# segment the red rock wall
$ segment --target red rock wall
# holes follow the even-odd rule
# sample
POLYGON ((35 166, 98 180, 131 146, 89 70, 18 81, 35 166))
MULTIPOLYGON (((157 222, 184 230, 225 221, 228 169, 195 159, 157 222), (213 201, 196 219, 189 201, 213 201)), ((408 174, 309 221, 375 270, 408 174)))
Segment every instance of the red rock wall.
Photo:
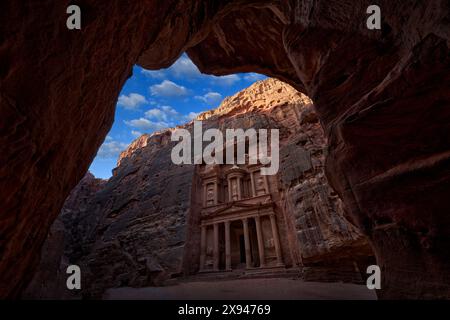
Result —
POLYGON ((86 236, 85 226, 82 222, 85 217, 81 213, 91 206, 91 201, 97 192, 101 190, 107 181, 100 179, 96 179, 89 171, 70 194, 66 200, 63 208, 60 214, 51 227, 41 252, 41 258, 38 266, 29 285, 21 294, 21 298, 28 299, 67 299, 78 298, 78 291, 69 291, 65 285, 67 278, 66 270, 69 265, 74 263, 84 254, 82 246, 86 236))
POLYGON ((254 71, 277 77, 304 91, 313 99, 330 144, 326 173, 346 204, 353 219, 370 238, 383 272, 382 297, 450 297, 450 263, 448 254, 450 227, 450 204, 445 198, 450 192, 449 153, 450 138, 449 47, 449 1, 379 0, 383 18, 383 30, 370 32, 365 26, 367 1, 285 0, 277 2, 257 1, 139 1, 131 2, 86 0, 81 3, 84 19, 82 31, 68 31, 65 27, 67 1, 3 1, 0 5, 0 122, 2 151, 0 157, 0 235, 0 297, 16 296, 29 280, 48 230, 70 191, 83 176, 113 121, 114 107, 119 91, 135 62, 152 69, 167 67, 185 50, 204 73, 223 74, 242 71, 254 71))
MULTIPOLYGON (((59 248, 53 252, 47 249, 42 252, 41 262, 31 284, 23 296, 34 298, 69 298, 78 296, 99 298, 107 288, 126 286, 141 287, 159 285, 170 278, 197 273, 200 256, 200 214, 202 207, 202 186, 198 176, 199 166, 189 165, 178 166, 171 162, 170 153, 174 143, 170 142, 171 129, 150 135, 144 135, 134 141, 120 156, 112 178, 107 181, 97 182, 89 173, 71 193, 56 223, 52 227, 44 248, 59 248), (69 262, 81 266, 83 275, 83 289, 76 295, 70 295, 65 288, 65 268, 69 262)), ((283 260, 287 267, 297 267, 310 264, 305 258, 327 264, 334 273, 339 273, 342 262, 351 265, 355 259, 350 255, 342 256, 340 252, 344 246, 365 247, 370 252, 364 238, 343 216, 343 209, 334 205, 340 200, 332 192, 324 176, 323 151, 326 145, 323 132, 313 111, 311 101, 290 86, 274 79, 268 79, 257 83, 225 100, 220 107, 199 116, 203 121, 203 130, 210 128, 220 128, 224 133, 227 128, 279 128, 281 135, 281 163, 279 173, 268 177, 272 199, 275 203, 283 260), (304 164, 298 156, 298 150, 303 150, 304 164), (339 264, 331 261, 341 259, 339 264), (313 203, 316 209, 310 208, 313 203)), ((321 271, 321 280, 327 280, 328 271, 321 271)), ((330 280, 349 280, 338 276, 330 280)), ((192 122, 183 127, 192 130, 192 122)))

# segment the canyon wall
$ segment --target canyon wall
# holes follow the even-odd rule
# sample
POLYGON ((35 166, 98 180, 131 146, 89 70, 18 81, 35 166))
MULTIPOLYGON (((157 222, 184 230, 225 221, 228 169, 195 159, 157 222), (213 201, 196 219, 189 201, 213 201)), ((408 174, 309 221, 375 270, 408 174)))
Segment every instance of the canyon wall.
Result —
POLYGON ((328 139, 329 146, 326 163, 326 173, 333 187, 344 201, 349 216, 369 238, 382 271, 381 298, 450 298, 449 215, 450 203, 445 199, 450 192, 450 151, 449 72, 450 8, 447 0, 378 0, 382 15, 382 30, 368 30, 366 9, 371 3, 365 0, 331 1, 327 0, 233 1, 206 0, 198 1, 157 0, 128 2, 100 0, 82 0, 83 26, 79 32, 66 29, 68 1, 3 1, 0 5, 0 124, 1 132, 0 179, 0 297, 16 297, 29 281, 39 261, 40 251, 52 223, 59 213, 67 196, 85 174, 95 154, 111 126, 118 95, 135 62, 148 69, 168 68, 185 50, 202 72, 220 75, 246 71, 258 72, 281 79, 312 98, 328 139))
MULTIPOLYGON (((100 297, 106 288, 125 286, 138 287, 160 285, 169 279, 198 272, 200 242, 200 227, 198 223, 201 207, 195 197, 202 192, 198 182, 197 165, 174 165, 171 160, 171 151, 175 143, 170 140, 173 128, 137 138, 120 156, 112 177, 108 181, 94 180, 90 174, 83 179, 67 200, 61 214, 52 228, 44 248, 61 246, 61 237, 56 239, 54 235, 63 230, 64 251, 58 250, 49 255, 47 248, 42 252, 41 265, 28 290, 30 297, 54 297, 65 288, 65 277, 55 277, 65 271, 68 262, 79 265, 83 273, 83 287, 81 293, 82 297, 100 297), (59 269, 47 269, 48 264, 57 266, 59 261, 59 269), (47 275, 54 271, 54 280, 47 275)), ((351 265, 359 254, 354 249, 354 257, 341 255, 342 248, 352 245, 356 248, 363 248, 371 255, 364 237, 344 218, 343 204, 329 186, 324 175, 324 155, 326 147, 326 140, 313 108, 311 100, 290 86, 275 79, 268 79, 256 83, 233 96, 225 99, 218 108, 199 115, 198 120, 202 120, 203 129, 218 128, 224 132, 228 128, 280 129, 280 150, 281 160, 279 174, 269 177, 271 188, 276 189, 273 199, 277 206, 282 251, 286 253, 285 264, 289 267, 302 267, 307 260, 325 264, 336 259, 340 259, 351 265)), ((336 274, 341 268, 342 262, 331 265, 336 274)), ((328 278, 325 272, 320 276, 326 280, 348 280, 328 278)), ((181 127, 192 131, 192 122, 181 127)))
POLYGON ((71 192, 69 196, 66 200, 60 214, 51 227, 41 252, 41 257, 40 262, 27 289, 22 292, 21 297, 27 299, 67 299, 78 298, 78 293, 67 289, 65 285, 68 274, 66 273, 67 267, 79 259, 84 253, 82 244, 85 240, 86 230, 89 226, 81 222, 88 217, 81 214, 90 208, 91 204, 91 198, 104 187, 106 181, 101 179, 96 179, 89 171, 71 192))

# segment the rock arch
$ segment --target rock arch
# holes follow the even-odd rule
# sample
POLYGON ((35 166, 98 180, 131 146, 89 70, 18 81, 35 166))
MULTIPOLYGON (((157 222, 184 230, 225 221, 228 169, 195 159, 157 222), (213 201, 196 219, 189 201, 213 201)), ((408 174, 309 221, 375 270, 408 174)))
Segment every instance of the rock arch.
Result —
POLYGON ((450 297, 450 215, 450 202, 445 200, 450 192, 450 110, 449 5, 447 1, 379 0, 383 18, 382 31, 370 31, 365 28, 365 12, 370 1, 281 0, 187 1, 165 0, 122 2, 84 0, 79 2, 82 12, 82 30, 70 32, 65 26, 67 1, 39 1, 3 2, 0 6, 0 128, 0 200, 0 297, 16 297, 30 278, 48 229, 70 191, 82 177, 113 122, 114 106, 120 90, 135 63, 149 69, 168 67, 185 50, 202 72, 219 75, 245 71, 260 72, 287 82, 313 99, 330 142, 327 169, 328 178, 344 200, 353 220, 370 238, 383 274, 381 298, 409 298, 450 297))

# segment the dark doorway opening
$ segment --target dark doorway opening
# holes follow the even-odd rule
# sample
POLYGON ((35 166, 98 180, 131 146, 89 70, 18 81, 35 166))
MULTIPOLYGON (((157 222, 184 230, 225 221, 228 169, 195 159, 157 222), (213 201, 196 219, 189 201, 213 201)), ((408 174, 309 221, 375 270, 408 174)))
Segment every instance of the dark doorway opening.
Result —
POLYGON ((242 263, 246 263, 245 245, 245 242, 244 235, 240 235, 239 238, 240 256, 240 262, 242 263))

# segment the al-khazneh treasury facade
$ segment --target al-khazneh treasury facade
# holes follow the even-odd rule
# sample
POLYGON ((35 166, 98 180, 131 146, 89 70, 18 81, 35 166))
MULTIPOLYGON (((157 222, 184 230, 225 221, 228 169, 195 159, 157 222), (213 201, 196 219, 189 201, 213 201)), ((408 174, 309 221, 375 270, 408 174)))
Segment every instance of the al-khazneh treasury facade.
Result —
POLYGON ((200 271, 213 271, 241 269, 248 269, 260 267, 284 266, 285 260, 281 243, 279 225, 282 220, 277 214, 273 195, 276 191, 276 183, 273 176, 260 174, 261 165, 205 165, 199 170, 202 181, 202 206, 200 218, 201 237, 200 244, 200 271))
MULTIPOLYGON (((200 114, 198 119, 203 121, 203 129, 218 128, 223 132, 229 128, 280 129, 280 165, 277 175, 261 176, 259 165, 175 165, 170 158, 174 144, 170 141, 172 129, 139 137, 120 157, 112 178, 107 181, 99 181, 87 175, 66 202, 59 218, 52 228, 41 259, 41 264, 29 292, 29 297, 59 298, 67 292, 64 279, 52 275, 65 273, 66 261, 83 266, 83 291, 92 296, 100 296, 108 288, 124 286, 141 287, 164 284, 166 280, 206 272, 205 277, 234 277, 234 273, 226 274, 227 270, 236 270, 236 276, 252 274, 265 275, 291 268, 286 274, 297 273, 295 267, 301 267, 303 279, 334 281, 351 280, 358 269, 365 271, 365 262, 357 267, 359 256, 365 257, 366 241, 345 218, 342 202, 330 186, 324 174, 324 165, 327 148, 326 139, 310 99, 290 86, 275 79, 265 79, 224 100, 219 108, 200 114), (49 266, 54 266, 54 272, 49 272, 49 266), (57 288, 64 288, 62 294, 57 288)), ((182 127, 193 131, 191 122, 182 127)))
MULTIPOLYGON (((192 205, 191 210, 193 228, 188 231, 194 235, 195 240, 188 241, 185 268, 189 273, 246 269, 301 266, 330 258, 333 254, 360 241, 361 235, 344 217, 343 203, 329 185, 324 174, 324 164, 326 149, 325 137, 315 114, 310 100, 279 81, 271 79, 254 85, 247 90, 253 96, 250 100, 246 95, 238 94, 224 103, 217 111, 219 115, 208 120, 211 127, 230 128, 280 128, 280 167, 277 174, 264 176, 260 174, 261 165, 199 165, 195 172, 199 180, 193 190, 197 205, 192 205), (249 108, 255 111, 250 115, 238 112, 243 108, 249 108), (262 99, 260 95, 269 92, 272 100, 262 99), (228 115, 221 118, 221 108, 228 115), (228 116, 234 109, 235 115, 228 116)), ((345 254, 343 260, 354 261, 353 256, 345 254)))

